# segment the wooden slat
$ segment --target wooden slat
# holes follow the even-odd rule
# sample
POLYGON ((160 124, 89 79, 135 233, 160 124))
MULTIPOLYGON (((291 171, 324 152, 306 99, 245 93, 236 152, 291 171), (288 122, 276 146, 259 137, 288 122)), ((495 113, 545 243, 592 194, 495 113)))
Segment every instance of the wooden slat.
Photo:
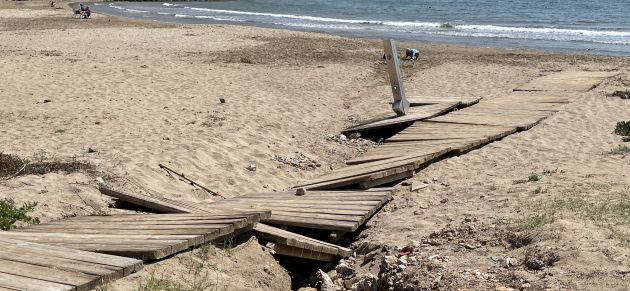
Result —
POLYGON ((18 290, 49 291, 71 290, 75 290, 75 286, 63 284, 37 279, 31 278, 26 276, 22 276, 5 273, 0 272, 0 287, 13 288, 18 290))
POLYGON ((0 287, 5 289, 26 290, 89 290, 102 283, 125 276, 142 268, 142 262, 137 260, 89 252, 50 245, 46 245, 13 239, 5 232, 0 232, 0 287))
POLYGON ((411 123, 415 121, 427 119, 441 115, 454 109, 461 103, 457 102, 452 102, 450 103, 446 103, 417 107, 412 107, 407 115, 398 117, 399 116, 392 116, 375 121, 371 121, 342 130, 342 133, 351 133, 378 129, 411 123))
POLYGON ((416 96, 410 96, 407 98, 411 106, 421 106, 437 104, 455 102, 460 102, 461 106, 465 106, 465 107, 473 105, 478 103, 483 97, 473 97, 451 96, 446 96, 442 97, 434 96, 424 96, 420 97, 416 96))
POLYGON ((72 286, 74 290, 81 291, 89 290, 97 286, 100 277, 98 276, 85 274, 80 272, 75 272, 62 270, 14 261, 0 259, 0 273, 10 274, 18 276, 27 276, 34 279, 72 286))

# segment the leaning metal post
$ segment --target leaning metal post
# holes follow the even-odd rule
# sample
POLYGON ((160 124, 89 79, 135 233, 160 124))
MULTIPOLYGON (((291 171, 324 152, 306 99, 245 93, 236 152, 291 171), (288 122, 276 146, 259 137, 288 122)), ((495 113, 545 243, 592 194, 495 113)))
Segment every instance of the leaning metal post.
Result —
POLYGON ((394 40, 390 39, 386 39, 383 41, 384 45, 386 62, 388 67, 388 72, 393 95, 394 101, 392 105, 393 111, 399 116, 403 116, 407 114, 410 106, 406 98, 403 86, 402 73, 400 66, 400 61, 396 49, 394 40))

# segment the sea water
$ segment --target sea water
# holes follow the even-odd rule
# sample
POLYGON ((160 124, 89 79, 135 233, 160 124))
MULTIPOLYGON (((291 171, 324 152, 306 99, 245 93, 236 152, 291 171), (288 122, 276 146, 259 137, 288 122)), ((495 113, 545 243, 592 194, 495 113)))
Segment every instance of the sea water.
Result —
POLYGON ((618 55, 630 55, 630 0, 409 0, 405 1, 379 0, 237 0, 233 1, 193 2, 115 2, 97 3, 93 11, 112 15, 186 23, 225 23, 321 32, 348 36, 462 44, 487 47, 523 48, 565 52, 618 55))

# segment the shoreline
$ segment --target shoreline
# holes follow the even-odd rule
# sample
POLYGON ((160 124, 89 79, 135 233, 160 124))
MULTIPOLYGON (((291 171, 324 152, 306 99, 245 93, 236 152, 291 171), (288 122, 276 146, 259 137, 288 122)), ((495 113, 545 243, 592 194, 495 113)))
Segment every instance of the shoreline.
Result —
MULTIPOLYGON (((532 50, 552 53, 597 55, 630 57, 630 47, 626 45, 619 45, 608 43, 550 40, 532 38, 528 39, 504 37, 482 37, 430 34, 413 34, 391 31, 384 31, 354 28, 345 30, 341 29, 309 28, 305 26, 286 26, 279 23, 274 24, 257 21, 242 20, 234 21, 222 20, 205 15, 171 14, 184 12, 152 12, 156 7, 148 6, 144 8, 132 6, 134 13, 128 13, 124 5, 113 7, 117 9, 111 9, 106 2, 100 2, 101 13, 108 15, 123 16, 132 19, 149 18, 158 21, 175 24, 211 24, 232 25, 289 30, 296 31, 323 33, 351 38, 372 39, 393 38, 399 41, 425 43, 433 43, 459 45, 481 48, 494 48, 510 50, 532 50)), ((205 9, 193 7, 191 9, 205 9)), ((151 4, 158 2, 146 2, 151 4)))

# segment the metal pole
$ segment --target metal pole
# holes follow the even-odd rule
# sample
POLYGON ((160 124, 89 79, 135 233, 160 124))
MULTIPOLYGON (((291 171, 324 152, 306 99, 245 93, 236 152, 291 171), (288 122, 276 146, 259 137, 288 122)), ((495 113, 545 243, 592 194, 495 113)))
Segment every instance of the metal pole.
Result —
POLYGON ((400 61, 396 49, 394 39, 387 39, 383 41, 386 61, 388 68, 388 73, 392 90, 394 101, 392 105, 393 111, 399 116, 403 116, 407 114, 410 106, 406 98, 403 86, 402 72, 400 68, 400 61))

